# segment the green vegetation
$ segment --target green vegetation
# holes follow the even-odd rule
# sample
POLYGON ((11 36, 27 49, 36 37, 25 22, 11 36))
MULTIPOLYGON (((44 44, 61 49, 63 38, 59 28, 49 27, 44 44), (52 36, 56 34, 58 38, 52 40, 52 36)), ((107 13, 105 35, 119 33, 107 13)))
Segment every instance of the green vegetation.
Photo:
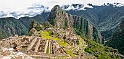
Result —
POLYGON ((73 27, 74 27, 77 34, 79 35, 84 34, 82 36, 86 37, 86 36, 88 32, 88 21, 87 21, 84 19, 80 17, 74 16, 73 17, 74 20, 75 18, 74 23, 73 27))
POLYGON ((42 30, 42 28, 38 23, 34 28, 38 31, 42 30))
POLYGON ((83 40, 80 36, 76 41, 76 42, 81 49, 83 44, 82 43, 84 42, 84 38, 83 40))
POLYGON ((124 55, 124 20, 123 18, 120 24, 120 26, 117 31, 113 34, 112 39, 105 44, 105 45, 118 49, 118 51, 124 55))
POLYGON ((69 45, 66 41, 65 43, 63 40, 58 42, 61 47, 67 47, 69 45))
MULTIPOLYGON (((54 40, 58 42, 59 45, 63 48, 66 53, 73 57, 76 55, 72 53, 72 50, 65 49, 67 48, 65 47, 69 46, 69 44, 63 40, 61 40, 58 38, 57 37, 51 30, 45 31, 47 30, 43 31, 40 31, 40 36, 44 39, 50 40, 54 40)), ((50 48, 48 47, 47 48, 46 54, 47 53, 49 53, 48 49, 50 48)), ((49 47, 51 48, 51 46, 49 47)), ((81 42, 82 42, 82 41, 81 40, 81 42)), ((51 50, 52 49, 50 49, 50 50, 51 50)))
POLYGON ((79 40, 79 47, 82 48, 82 44, 83 45, 82 43, 85 41, 81 38, 79 40))
POLYGON ((48 53, 52 53, 52 44, 50 44, 50 52, 48 53))
POLYGON ((111 38, 113 34, 113 31, 114 33, 116 29, 117 31, 118 23, 120 23, 121 19, 124 17, 123 13, 124 15, 124 10, 123 12, 124 8, 124 7, 120 8, 113 7, 113 4, 107 4, 109 5, 99 6, 95 5, 97 6, 93 5, 95 6, 91 6, 94 8, 85 8, 88 10, 82 11, 81 10, 79 11, 71 10, 66 12, 73 15, 75 15, 80 16, 86 19, 88 19, 88 20, 93 26, 97 27, 99 31, 103 31, 102 32, 103 37, 107 40, 110 40, 107 38, 111 38), (120 10, 119 11, 119 12, 116 11, 120 10))
POLYGON ((43 28, 45 29, 53 26, 47 21, 43 22, 45 23, 42 23, 43 28))
POLYGON ((71 50, 68 50, 64 48, 64 51, 68 54, 73 57, 76 55, 74 54, 73 54, 71 50))
POLYGON ((73 51, 71 49, 69 50, 65 48, 70 45, 66 42, 62 40, 63 41, 58 41, 59 45, 64 49, 64 51, 72 57, 76 56, 75 55, 74 53, 73 55, 73 51))
MULTIPOLYGON (((0 18, 0 34, 2 34, 2 38, 0 38, 0 39, 6 38, 10 36, 14 36, 15 34, 18 34, 19 36, 28 34, 28 31, 29 31, 29 26, 32 20, 34 20, 34 19, 38 21, 38 23, 41 23, 44 22, 47 19, 47 16, 48 16, 49 12, 46 12, 45 13, 43 12, 42 14, 37 15, 33 17, 24 17, 19 19, 16 19, 11 17, 7 17, 7 18, 0 18), (3 37, 4 36, 4 37, 3 37)), ((1 36, 1 35, 0 36, 1 36)))
POLYGON ((42 26, 41 28, 40 24, 38 24, 36 20, 32 20, 32 21, 29 27, 29 31, 33 28, 34 28, 38 31, 42 30, 42 26))
POLYGON ((50 35, 50 33, 49 32, 45 30, 46 31, 40 31, 40 35, 43 39, 54 40, 58 40, 60 39, 56 37, 56 35, 52 34, 54 35, 50 35))
POLYGON ((77 39, 76 42, 79 46, 79 39, 77 39))
MULTIPOLYGON (((25 34, 29 32, 27 32, 28 28, 29 27, 26 27, 22 22, 24 21, 20 20, 17 20, 13 18, 0 18, 0 29, 1 27, 0 32, 0 37, 1 35, 0 39, 7 38, 7 37, 12 36, 16 34, 20 35, 24 35, 25 34)), ((28 25, 30 23, 29 21, 28 25)), ((25 20, 25 22, 26 22, 26 21, 25 20)))
POLYGON ((47 55, 50 51, 49 50, 49 46, 47 46, 46 54, 47 52, 47 55))
POLYGON ((98 43, 102 43, 100 41, 99 34, 98 30, 94 27, 93 28, 93 40, 98 43))
POLYGON ((113 52, 116 50, 112 48, 110 47, 104 46, 93 41, 85 39, 85 40, 88 44, 88 45, 85 50, 87 52, 94 55, 95 56, 99 59, 123 59, 124 58, 123 55, 120 54, 116 51, 117 52, 113 52))
POLYGON ((64 24, 64 29, 67 29, 68 27, 68 21, 69 20, 65 19, 64 24))
POLYGON ((74 22, 73 27, 77 35, 80 35, 81 37, 85 37, 89 39, 94 39, 95 42, 100 43, 102 43, 99 41, 103 40, 99 38, 101 38, 100 35, 102 34, 99 34, 98 30, 90 24, 87 20, 81 17, 73 16, 73 19, 75 19, 74 22), (89 33, 94 33, 91 35, 89 35, 89 33), (93 27, 93 30, 91 30, 92 28, 93 27), (90 27, 89 28, 89 26, 90 26, 90 27))
POLYGON ((0 39, 2 39, 6 38, 6 36, 2 34, 0 34, 0 39))

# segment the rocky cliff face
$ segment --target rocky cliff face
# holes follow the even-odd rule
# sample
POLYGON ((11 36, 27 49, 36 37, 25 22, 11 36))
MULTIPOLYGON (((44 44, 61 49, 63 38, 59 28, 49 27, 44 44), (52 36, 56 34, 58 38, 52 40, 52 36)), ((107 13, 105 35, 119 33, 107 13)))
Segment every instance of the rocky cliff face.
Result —
POLYGON ((91 25, 91 23, 82 17, 75 16, 68 14, 63 10, 59 7, 61 6, 56 5, 51 11, 51 12, 48 18, 48 22, 55 27, 60 28, 66 29, 73 30, 72 32, 76 32, 77 34, 83 36, 81 37, 86 37, 87 38, 95 41, 99 43, 102 43, 102 37, 100 33, 96 28, 91 25))

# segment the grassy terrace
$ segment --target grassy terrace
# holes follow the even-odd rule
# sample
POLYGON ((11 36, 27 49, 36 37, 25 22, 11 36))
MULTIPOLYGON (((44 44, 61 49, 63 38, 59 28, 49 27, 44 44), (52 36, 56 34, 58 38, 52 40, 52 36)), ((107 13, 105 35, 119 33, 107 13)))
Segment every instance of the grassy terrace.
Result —
MULTIPOLYGON (((76 55, 72 53, 74 52, 71 52, 74 50, 69 50, 65 48, 68 46, 69 46, 69 44, 63 40, 60 40, 57 36, 56 34, 52 34, 52 35, 48 32, 50 31, 40 31, 40 35, 43 39, 48 40, 53 40, 58 42, 58 43, 64 50, 67 54, 73 57, 76 55)), ((82 41, 81 40, 81 42, 82 42, 82 41)), ((48 53, 48 52, 47 51, 47 53, 48 53)))
POLYGON ((53 35, 50 36, 49 32, 47 31, 40 31, 40 36, 44 39, 52 40, 56 40, 56 41, 60 39, 58 38, 53 35))
POLYGON ((72 53, 72 50, 68 50, 64 48, 64 51, 68 54, 73 57, 76 55, 72 53))
POLYGON ((58 42, 61 47, 67 47, 69 45, 66 41, 65 43, 63 40, 58 42))

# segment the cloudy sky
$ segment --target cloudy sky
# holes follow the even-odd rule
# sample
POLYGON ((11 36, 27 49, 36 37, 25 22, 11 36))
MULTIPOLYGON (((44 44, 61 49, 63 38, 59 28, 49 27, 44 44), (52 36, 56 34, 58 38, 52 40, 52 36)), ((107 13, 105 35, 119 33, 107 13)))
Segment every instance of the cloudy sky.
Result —
POLYGON ((9 9, 18 10, 23 10, 27 7, 31 6, 33 4, 40 4, 48 6, 52 8, 55 4, 60 4, 58 5, 67 4, 76 3, 80 3, 84 4, 91 3, 95 5, 102 5, 104 3, 112 3, 116 2, 124 4, 124 1, 122 0, 0 0, 0 10, 5 10, 9 9))

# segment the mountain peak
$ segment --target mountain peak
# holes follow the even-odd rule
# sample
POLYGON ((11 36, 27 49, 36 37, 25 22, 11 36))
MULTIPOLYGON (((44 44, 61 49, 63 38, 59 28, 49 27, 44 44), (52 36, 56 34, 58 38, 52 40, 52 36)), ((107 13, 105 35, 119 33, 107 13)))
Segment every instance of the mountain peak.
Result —
POLYGON ((52 8, 55 9, 59 9, 62 8, 58 5, 56 5, 52 8))
POLYGON ((62 12, 63 11, 61 7, 59 5, 55 5, 52 9, 51 12, 62 12))
POLYGON ((49 21, 51 25, 59 27, 59 28, 64 25, 64 21, 67 20, 68 20, 68 15, 59 5, 55 5, 52 9, 50 14, 48 20, 49 21), (61 22, 61 23, 60 24, 60 22, 61 22))
POLYGON ((49 19, 55 19, 57 17, 58 13, 62 12, 63 11, 60 7, 59 5, 55 5, 52 9, 49 16, 49 19))

